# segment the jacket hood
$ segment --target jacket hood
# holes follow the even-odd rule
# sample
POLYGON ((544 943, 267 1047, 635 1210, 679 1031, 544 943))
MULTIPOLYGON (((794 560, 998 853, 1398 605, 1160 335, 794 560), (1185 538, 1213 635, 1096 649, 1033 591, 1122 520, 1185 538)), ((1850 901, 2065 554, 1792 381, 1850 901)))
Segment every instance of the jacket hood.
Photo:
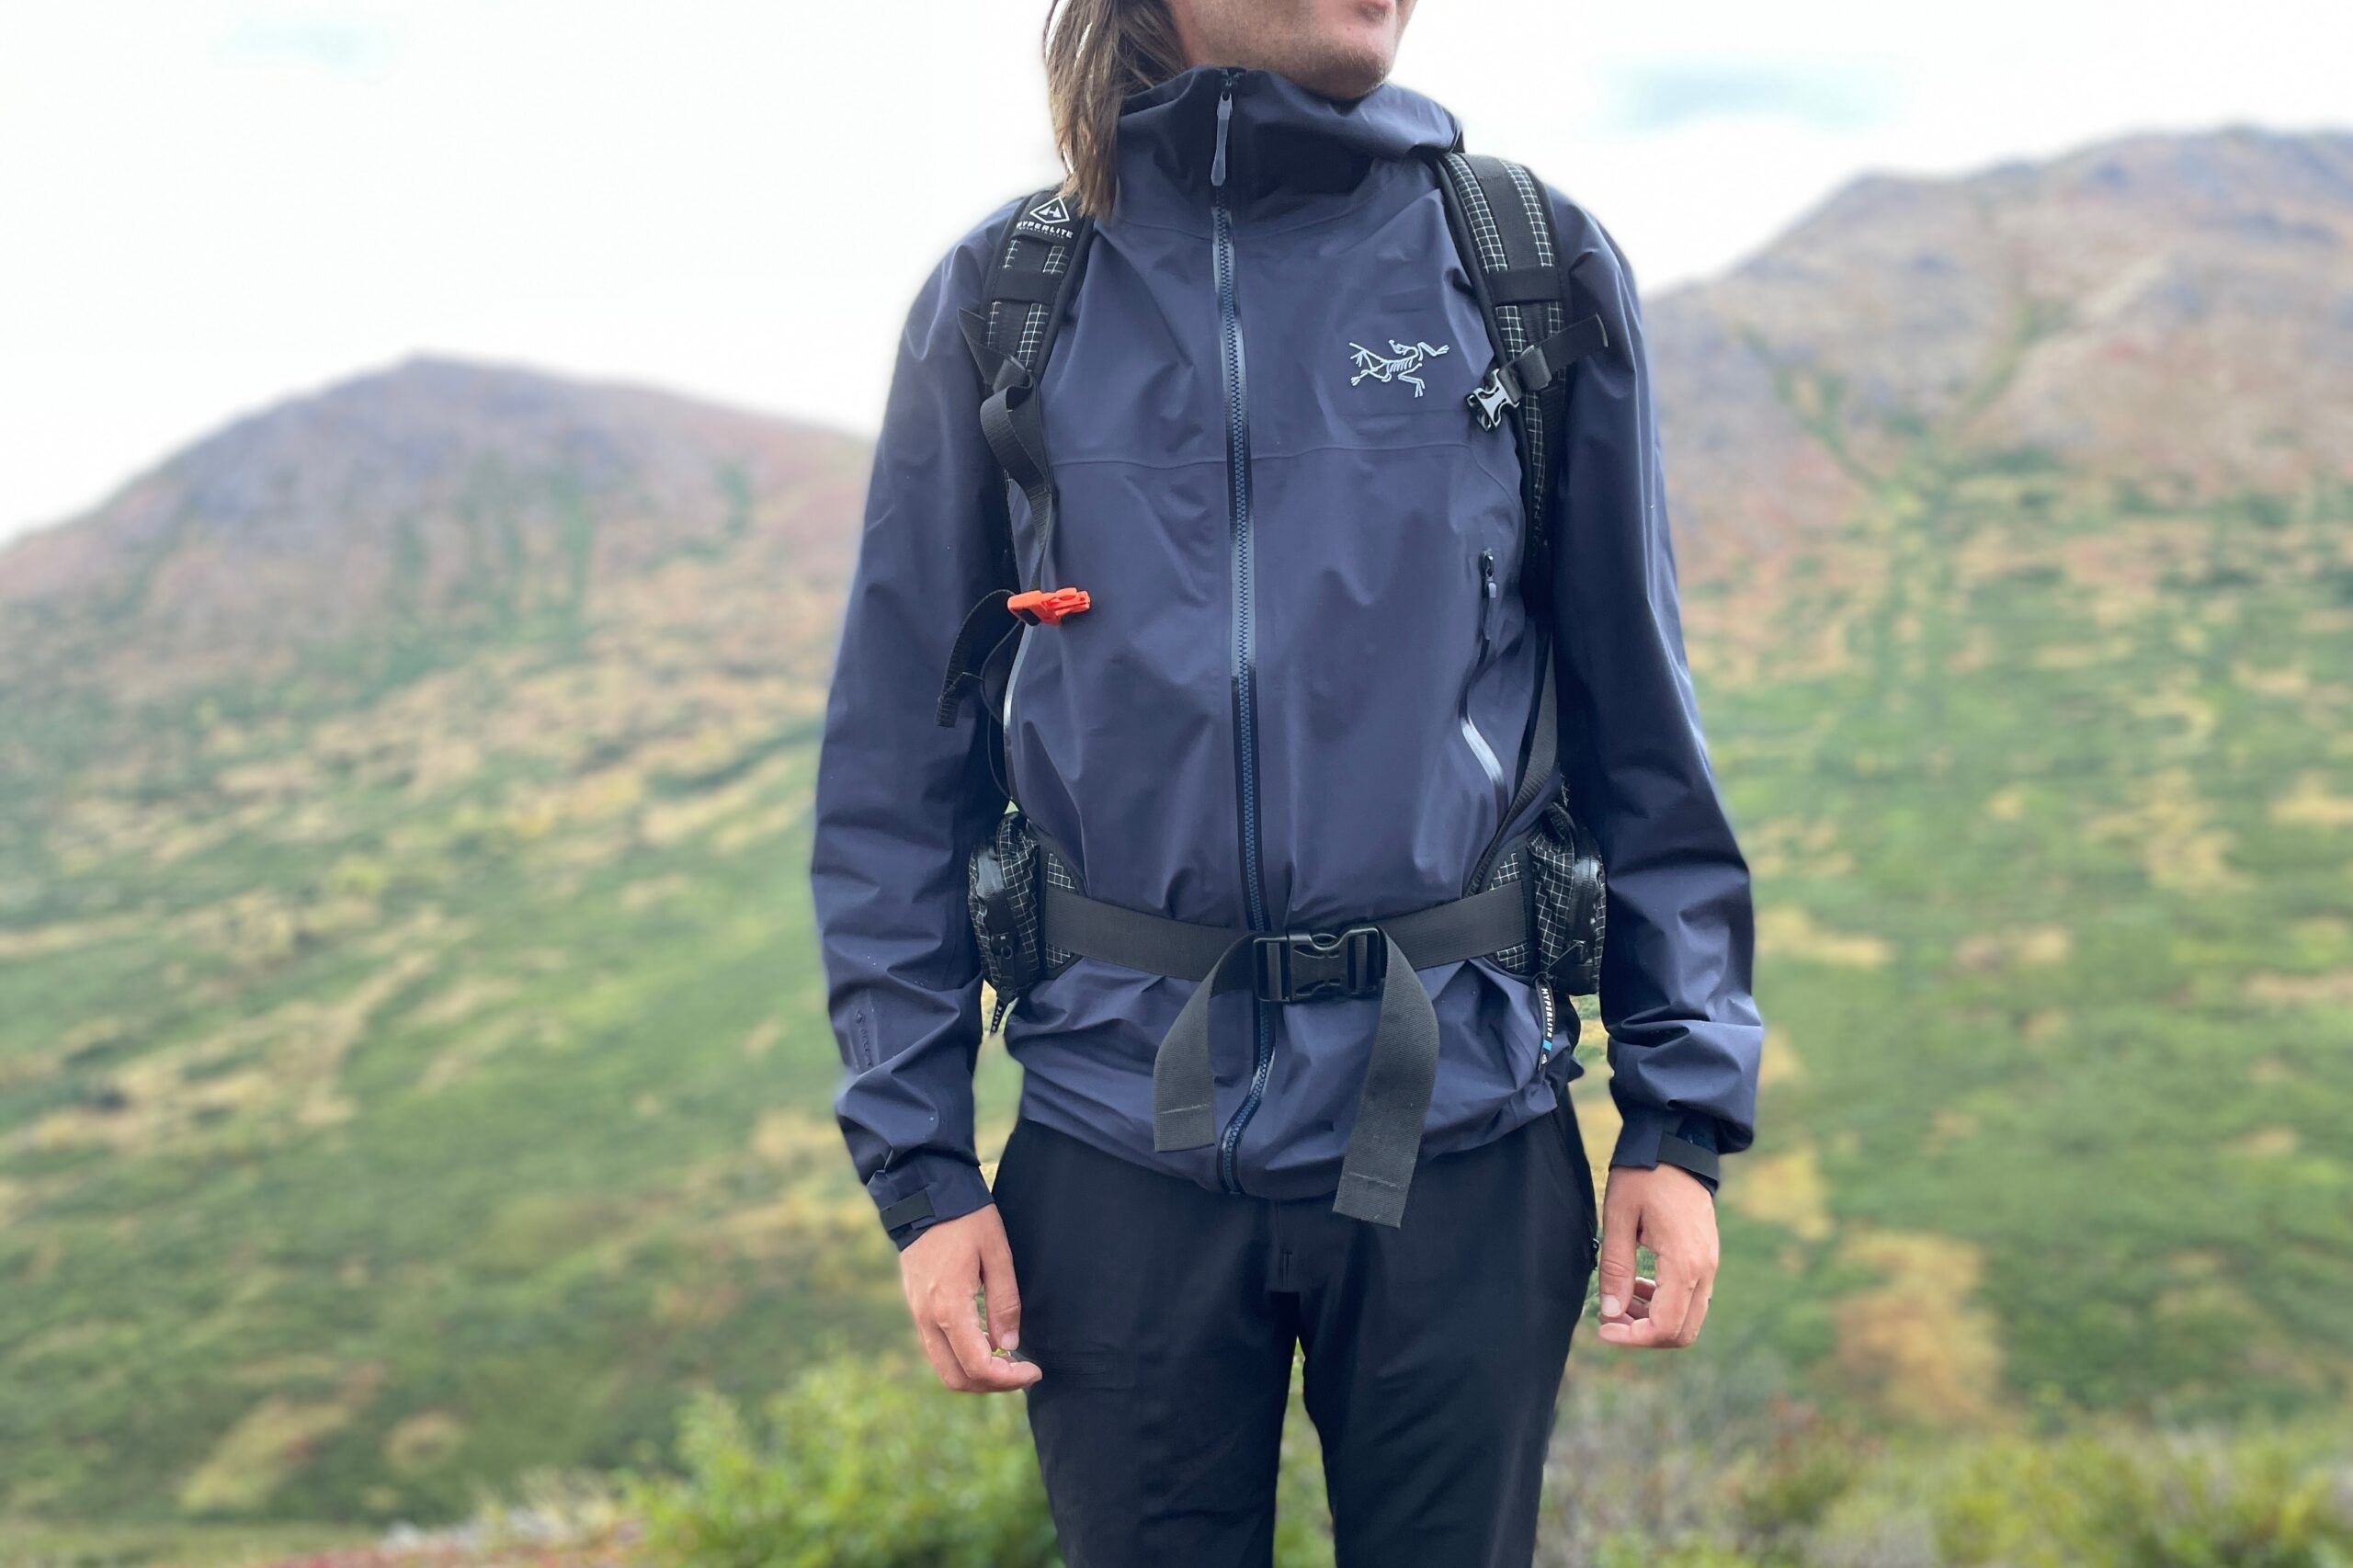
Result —
POLYGON ((1461 146, 1459 119, 1434 99, 1390 81, 1354 99, 1332 98, 1269 69, 1203 63, 1124 98, 1116 145, 1120 184, 1113 218, 1205 229, 1218 134, 1218 101, 1230 77, 1233 99, 1226 133, 1225 196, 1239 216, 1265 219, 1324 205, 1354 190, 1374 161, 1400 159, 1461 146))

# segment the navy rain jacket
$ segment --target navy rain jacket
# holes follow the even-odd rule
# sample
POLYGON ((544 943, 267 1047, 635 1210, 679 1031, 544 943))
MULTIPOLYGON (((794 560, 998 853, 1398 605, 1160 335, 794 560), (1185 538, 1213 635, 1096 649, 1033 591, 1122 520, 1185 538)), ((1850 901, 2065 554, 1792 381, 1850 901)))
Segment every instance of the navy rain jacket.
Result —
MULTIPOLYGON (((1090 590, 1090 611, 1025 633, 1006 701, 1011 786, 1029 816, 1071 856, 1090 896, 1191 921, 1281 931, 1392 915, 1456 898, 1495 829, 1539 671, 1538 645, 1516 591, 1524 523, 1511 425, 1482 431, 1463 402, 1492 353, 1425 151, 1456 144, 1454 115, 1393 82, 1353 101, 1328 99, 1274 72, 1202 64, 1126 99, 1119 130, 1117 209, 1103 217, 1039 395, 1060 505, 1051 581, 1090 590), (1428 345, 1417 379, 1358 377, 1356 347, 1392 343, 1428 345), (1211 185, 1222 86, 1231 85, 1222 185, 1211 185), (1482 593, 1483 551, 1507 591, 1482 593)), ((899 1244, 990 1201, 976 1157, 971 1075, 982 1035, 980 960, 966 910, 966 858, 1004 810, 978 714, 937 725, 938 686, 962 612, 993 586, 991 534, 1010 520, 1024 561, 1036 555, 1026 496, 995 469, 977 420, 984 388, 958 326, 959 308, 976 308, 1008 200, 986 215, 938 264, 914 301, 898 350, 829 697, 816 787, 813 879, 832 1018, 847 1070, 835 1107, 856 1166, 899 1244)), ((1600 1008, 1623 1126, 1611 1164, 1653 1166, 1675 1134, 1729 1154, 1749 1145, 1763 1026, 1751 996, 1750 879, 1710 768, 1687 667, 1642 324, 1627 261, 1593 217, 1545 187, 1585 312, 1602 313, 1610 346, 1578 363, 1552 499, 1562 726, 1575 812, 1598 840, 1608 879, 1600 1008)), ((1024 1069, 1020 1113, 1097 1147, 1215 1188, 1284 1199, 1334 1192, 1376 1019, 1375 997, 1259 1004, 1246 987, 1215 997, 1217 1144, 1163 1155, 1152 1150, 1154 1049, 1196 983, 1079 959, 1033 989, 1005 1021, 1006 1047, 1024 1069)), ((1553 1108, 1555 1082, 1533 984, 1478 958, 1419 971, 1442 1031, 1422 1157, 1481 1144, 1553 1108)))

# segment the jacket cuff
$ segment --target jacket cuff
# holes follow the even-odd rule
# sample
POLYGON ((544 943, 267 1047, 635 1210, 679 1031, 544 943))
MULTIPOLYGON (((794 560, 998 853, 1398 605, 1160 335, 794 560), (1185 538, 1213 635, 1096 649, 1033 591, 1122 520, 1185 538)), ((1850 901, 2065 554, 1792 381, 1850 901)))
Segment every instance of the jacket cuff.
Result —
POLYGON ((1613 1167, 1654 1168, 1660 1164, 1675 1165, 1695 1176, 1713 1197, 1720 1180, 1718 1139, 1714 1119, 1703 1113, 1637 1108, 1625 1115, 1610 1162, 1613 1167))
POLYGON ((878 1207, 880 1220, 895 1246, 903 1250, 931 1226, 971 1213, 993 1201, 992 1194, 977 1165, 941 1154, 918 1154, 878 1174, 868 1182, 868 1189, 878 1207))

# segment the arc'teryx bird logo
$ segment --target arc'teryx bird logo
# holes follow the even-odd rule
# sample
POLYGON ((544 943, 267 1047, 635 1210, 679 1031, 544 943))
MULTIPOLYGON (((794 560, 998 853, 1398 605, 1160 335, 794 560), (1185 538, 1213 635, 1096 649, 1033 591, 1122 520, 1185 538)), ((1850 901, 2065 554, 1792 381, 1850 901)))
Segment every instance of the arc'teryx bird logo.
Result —
POLYGON ((1426 359, 1450 352, 1450 345, 1431 346, 1419 340, 1411 346, 1395 340, 1388 341, 1392 357, 1385 357, 1351 340, 1358 373, 1350 379, 1352 387, 1370 376, 1386 383, 1393 379, 1412 384, 1416 399, 1424 394, 1424 382, 1414 373, 1420 369, 1426 359))

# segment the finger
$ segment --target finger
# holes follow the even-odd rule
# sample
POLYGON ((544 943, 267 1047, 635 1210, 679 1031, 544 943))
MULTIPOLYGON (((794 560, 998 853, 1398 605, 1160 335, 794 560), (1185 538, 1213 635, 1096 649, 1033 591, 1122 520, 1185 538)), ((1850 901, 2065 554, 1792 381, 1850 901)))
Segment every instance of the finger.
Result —
POLYGON ((1021 1303, 1008 1244, 1001 1229, 985 1233, 982 1243, 980 1262, 989 1337, 996 1349, 1009 1351, 1017 1347, 1021 1313, 1021 1303))
POLYGON ((1626 1319, 1641 1320, 1649 1314, 1651 1299, 1655 1287, 1653 1278, 1638 1276, 1634 1282, 1631 1298, 1624 1304, 1622 1315, 1626 1319))
POLYGON ((1676 1344, 1690 1303, 1693 1281, 1688 1272, 1672 1254, 1660 1256, 1657 1288, 1651 1299, 1649 1312, 1641 1319, 1620 1323, 1603 1322, 1599 1335, 1606 1343, 1641 1348, 1676 1344))
POLYGON ((1639 1320, 1602 1323, 1597 1333, 1605 1344, 1631 1348, 1670 1347, 1676 1341, 1657 1318, 1646 1317, 1639 1320))
POLYGON ((967 1392, 967 1382, 952 1352, 936 1326, 918 1319, 916 1325, 920 1346, 943 1387, 957 1392, 967 1392))
POLYGON ((1696 1287, 1692 1304, 1685 1319, 1678 1343, 1687 1346, 1696 1341, 1706 1315, 1714 1280, 1711 1277, 1699 1280, 1696 1287))
POLYGON ((943 1314, 939 1325, 972 1392, 1007 1390, 1022 1387, 1037 1381, 1041 1369, 1034 1363, 994 1357, 978 1313, 972 1311, 969 1300, 961 1312, 951 1309, 943 1314))
POLYGON ((1699 1273, 1678 1248, 1660 1256, 1657 1270, 1658 1288, 1652 1300, 1651 1319, 1661 1320, 1669 1339, 1677 1343, 1699 1282, 1699 1273))
POLYGON ((1712 1221, 1712 1214, 1708 1214, 1708 1225, 1677 1244, 1674 1250, 1677 1267, 1688 1283, 1689 1300, 1676 1342, 1680 1345, 1690 1345, 1699 1334, 1718 1274, 1720 1260, 1712 1221))
POLYGON ((1629 1302, 1635 1300, 1636 1217, 1630 1203, 1606 1203, 1606 1219, 1597 1267, 1601 1318, 1606 1321, 1624 1318, 1629 1302))

